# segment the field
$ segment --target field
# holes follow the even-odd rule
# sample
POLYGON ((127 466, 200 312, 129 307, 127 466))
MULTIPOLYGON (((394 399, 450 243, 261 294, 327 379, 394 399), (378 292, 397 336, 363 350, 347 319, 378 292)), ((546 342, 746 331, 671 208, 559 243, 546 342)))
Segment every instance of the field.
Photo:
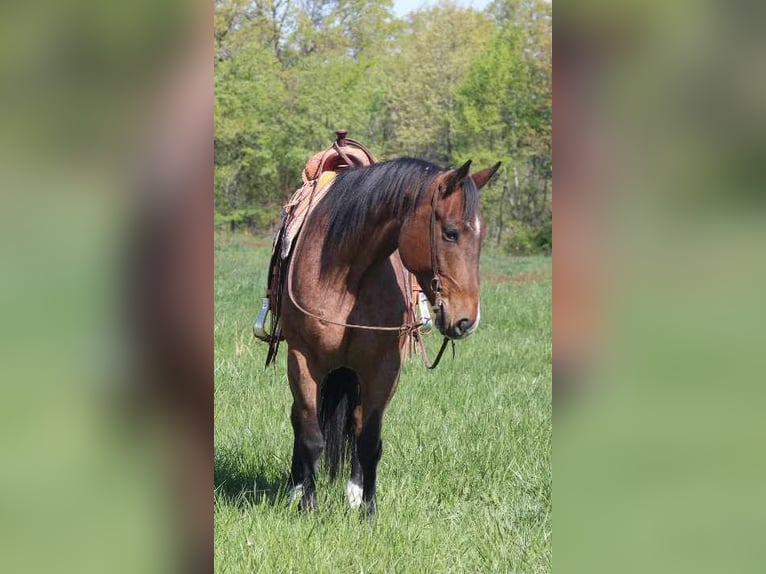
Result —
MULTIPOLYGON (((243 235, 216 236, 215 263, 215 572, 330 572, 546 572, 551 570, 551 481, 551 260, 544 257, 512 257, 488 250, 482 258, 482 322, 475 335, 457 345, 454 361, 448 351, 438 369, 427 372, 417 358, 405 365, 397 392, 386 414, 383 429, 384 454, 378 468, 378 518, 370 525, 346 507, 344 480, 329 485, 323 475, 318 481, 319 511, 304 516, 286 502, 284 488, 291 455, 292 433, 288 417, 291 399, 285 373, 283 346, 276 368, 263 369, 266 345, 252 337, 251 325, 264 289, 270 242, 243 235)), ((433 351, 439 344, 437 334, 427 341, 433 351)))

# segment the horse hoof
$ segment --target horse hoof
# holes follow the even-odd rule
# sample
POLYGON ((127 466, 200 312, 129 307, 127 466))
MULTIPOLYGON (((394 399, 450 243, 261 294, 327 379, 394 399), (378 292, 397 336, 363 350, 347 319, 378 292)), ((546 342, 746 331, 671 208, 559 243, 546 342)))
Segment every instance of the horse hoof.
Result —
POLYGON ((317 510, 318 506, 316 495, 314 493, 306 494, 304 493, 300 501, 299 506, 299 510, 302 512, 309 512, 317 510))
POLYGON ((303 494, 303 483, 298 483, 300 484, 295 485, 288 491, 287 498, 288 503, 291 504, 295 502, 295 500, 302 498, 303 494))
POLYGON ((366 519, 368 523, 373 523, 376 517, 377 512, 376 505, 375 501, 373 500, 364 504, 364 508, 363 515, 366 519))

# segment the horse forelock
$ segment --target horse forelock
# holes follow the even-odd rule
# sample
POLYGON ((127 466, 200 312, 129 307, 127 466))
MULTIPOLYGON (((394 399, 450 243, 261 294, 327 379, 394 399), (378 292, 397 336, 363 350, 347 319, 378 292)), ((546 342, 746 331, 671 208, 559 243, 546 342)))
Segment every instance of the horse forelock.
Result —
POLYGON ((467 177, 461 184, 463 193, 463 217, 464 221, 470 224, 475 222, 478 223, 479 217, 479 192, 477 187, 471 177, 467 177))
POLYGON ((480 234, 481 226, 479 191, 472 178, 468 177, 465 180, 458 184, 458 188, 453 191, 446 196, 444 202, 440 203, 438 210, 439 217, 447 218, 454 223, 463 223, 466 227, 474 232, 478 235, 480 234))

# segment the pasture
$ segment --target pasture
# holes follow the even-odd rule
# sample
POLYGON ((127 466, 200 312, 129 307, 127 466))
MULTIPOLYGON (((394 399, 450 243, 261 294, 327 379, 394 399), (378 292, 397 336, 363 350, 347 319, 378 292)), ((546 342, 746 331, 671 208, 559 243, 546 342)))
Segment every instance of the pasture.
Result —
MULTIPOLYGON (((426 371, 417 356, 405 365, 396 395, 386 413, 383 428, 383 456, 378 471, 378 515, 373 524, 361 520, 359 512, 349 510, 345 496, 345 477, 330 486, 320 471, 317 487, 320 509, 314 514, 302 515, 285 501, 285 486, 291 458, 292 432, 289 420, 291 397, 285 374, 285 345, 281 348, 276 368, 263 369, 267 345, 253 338, 251 326, 263 294, 271 240, 228 234, 215 236, 215 474, 214 519, 215 571, 220 573, 285 572, 546 572, 551 570, 551 484, 551 258, 542 257, 512 257, 488 248, 482 256, 482 324, 474 335, 457 344, 454 361, 448 351, 436 371, 426 371)), ((427 339, 432 358, 441 338, 434 333, 427 339)))

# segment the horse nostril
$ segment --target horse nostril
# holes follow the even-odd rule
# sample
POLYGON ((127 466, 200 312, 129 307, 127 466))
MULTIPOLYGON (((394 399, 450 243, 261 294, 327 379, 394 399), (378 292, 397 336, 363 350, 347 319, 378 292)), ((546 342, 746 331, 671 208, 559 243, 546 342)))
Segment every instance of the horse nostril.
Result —
POLYGON ((467 318, 462 318, 456 323, 455 328, 456 333, 460 336, 464 334, 469 330, 472 325, 472 321, 467 318))

